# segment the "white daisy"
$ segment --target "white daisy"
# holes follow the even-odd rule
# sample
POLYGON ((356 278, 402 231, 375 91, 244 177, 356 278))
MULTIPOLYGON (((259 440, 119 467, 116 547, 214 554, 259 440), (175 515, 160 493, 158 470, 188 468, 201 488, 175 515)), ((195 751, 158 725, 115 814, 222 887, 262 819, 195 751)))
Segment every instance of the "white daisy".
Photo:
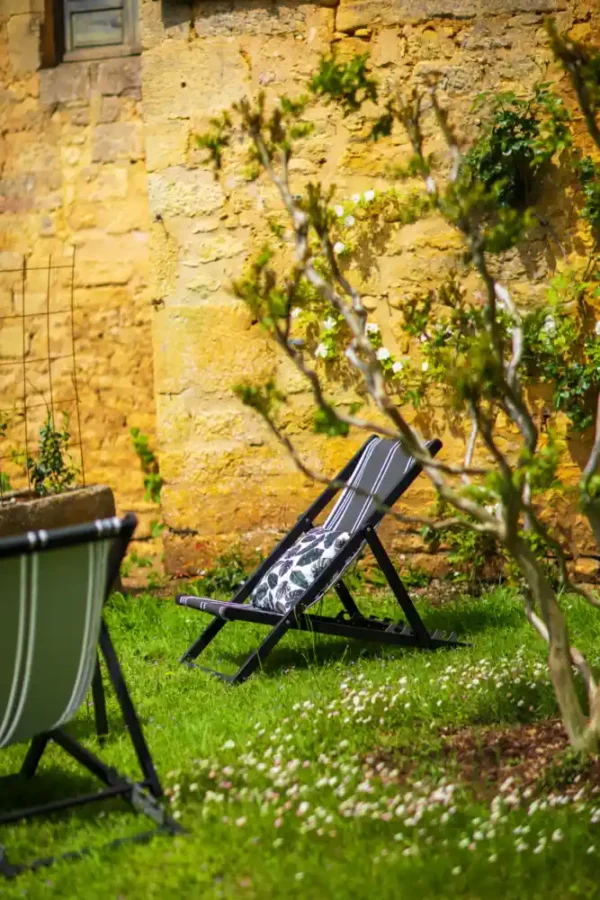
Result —
POLYGON ((330 331, 334 328, 336 324, 336 320, 332 317, 328 317, 323 323, 323 327, 326 331, 330 331))
POLYGON ((367 323, 365 330, 367 334, 375 334, 379 333, 379 326, 375 323, 367 323))
POLYGON ((337 205, 334 207, 334 211, 337 217, 339 218, 343 217, 344 213, 344 209, 342 205, 337 205))
POLYGON ((320 342, 315 351, 315 357, 320 358, 326 359, 328 354, 327 348, 323 342, 320 342))
POLYGON ((342 241, 337 241, 334 245, 334 252, 339 255, 343 253, 345 249, 345 245, 342 241))
POLYGON ((353 203, 357 204, 359 203, 361 199, 361 196, 358 192, 351 197, 353 203))
POLYGON ((392 368, 392 372, 396 373, 400 372, 403 368, 403 364, 401 361, 397 361, 393 363, 392 368))
POLYGON ((376 194, 375 190, 371 189, 370 189, 365 192, 364 197, 365 202, 370 202, 375 199, 376 194))
POLYGON ((430 364, 426 361, 424 361, 421 367, 423 372, 424 372, 428 371, 429 365, 430 364))
POLYGON ((376 358, 381 361, 389 359, 391 355, 390 350, 384 347, 380 347, 376 353, 376 358))

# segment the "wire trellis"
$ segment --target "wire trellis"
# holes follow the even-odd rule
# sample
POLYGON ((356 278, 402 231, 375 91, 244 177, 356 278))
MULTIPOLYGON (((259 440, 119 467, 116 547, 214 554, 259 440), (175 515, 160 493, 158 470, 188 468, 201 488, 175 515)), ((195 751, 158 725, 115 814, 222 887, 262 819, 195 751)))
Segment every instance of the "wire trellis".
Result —
POLYGON ((69 440, 69 452, 78 451, 80 480, 85 486, 85 474, 77 368, 75 328, 75 249, 69 263, 53 263, 51 255, 46 265, 28 265, 25 257, 20 267, 0 268, 0 424, 5 423, 4 432, 0 431, 0 503, 13 496, 12 478, 17 478, 18 486, 31 491, 31 478, 28 464, 40 425, 40 409, 51 420, 53 428, 57 427, 56 414, 68 414, 77 431, 69 440), (56 364, 61 364, 63 370, 57 375, 56 364), (59 348, 54 347, 55 337, 57 331, 59 348), (55 309, 56 292, 60 299, 55 309), (70 361, 65 370, 64 361, 70 361))

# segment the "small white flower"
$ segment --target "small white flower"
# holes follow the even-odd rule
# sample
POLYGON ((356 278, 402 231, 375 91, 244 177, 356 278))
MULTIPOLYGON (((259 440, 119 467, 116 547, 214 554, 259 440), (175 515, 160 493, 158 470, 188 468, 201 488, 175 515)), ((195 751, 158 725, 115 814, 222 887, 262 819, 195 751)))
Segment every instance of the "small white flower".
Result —
POLYGON ((427 343, 429 340, 429 336, 425 333, 420 336, 420 342, 423 343, 427 343))
POLYGON ((597 321, 595 327, 595 334, 598 336, 600 336, 600 321, 597 321))
POLYGON ((336 320, 332 317, 328 317, 323 323, 323 327, 326 331, 330 331, 334 328, 336 324, 336 320))
POLYGON ((392 368, 392 372, 396 373, 400 372, 403 368, 403 364, 401 361, 397 361, 393 363, 392 368))
POLYGON ((425 360, 422 364, 421 368, 423 372, 424 372, 428 371, 429 365, 430 364, 426 361, 425 360))
POLYGON ((337 217, 339 218, 343 217, 344 213, 344 209, 342 205, 337 205, 334 207, 334 211, 337 217))
POLYGON ((296 318, 300 315, 302 311, 300 307, 296 307, 292 309, 291 314, 291 318, 296 318))
POLYGON ((370 189, 365 192, 364 197, 365 202, 370 202, 375 199, 376 194, 375 190, 371 189, 370 189))
POLYGON ((232 749, 236 746, 235 745, 234 741, 230 739, 226 741, 223 745, 223 749, 232 749))
POLYGON ((326 359, 328 354, 327 348, 323 342, 320 342, 315 351, 315 357, 320 358, 326 359))
POLYGON ((349 215, 345 217, 344 221, 344 225, 347 227, 352 227, 355 225, 356 221, 354 217, 355 216, 349 215))
POLYGON ((561 829, 559 828, 554 831, 551 838, 553 842, 558 842, 562 841, 563 837, 563 833, 561 829))
POLYGON ((375 334, 379 333, 379 326, 375 323, 370 322, 372 323, 367 323, 365 330, 367 334, 375 334))
POLYGON ((546 317, 542 326, 542 330, 546 335, 550 336, 554 336, 556 333, 556 326, 555 319, 550 315, 546 317))
POLYGON ((334 252, 339 255, 340 254, 344 252, 345 248, 345 244, 341 241, 337 241, 334 245, 334 252))
POLYGON ((380 347, 376 353, 376 358, 381 361, 389 359, 391 355, 390 350, 384 347, 380 347))
POLYGON ((297 809, 297 815, 300 816, 304 816, 308 810, 311 804, 307 801, 302 801, 299 805, 297 809))
POLYGON ((426 179, 426 189, 429 194, 433 194, 437 191, 435 179, 429 174, 426 179))
POLYGON ((359 203, 361 199, 361 196, 358 192, 351 197, 353 203, 357 204, 359 203))

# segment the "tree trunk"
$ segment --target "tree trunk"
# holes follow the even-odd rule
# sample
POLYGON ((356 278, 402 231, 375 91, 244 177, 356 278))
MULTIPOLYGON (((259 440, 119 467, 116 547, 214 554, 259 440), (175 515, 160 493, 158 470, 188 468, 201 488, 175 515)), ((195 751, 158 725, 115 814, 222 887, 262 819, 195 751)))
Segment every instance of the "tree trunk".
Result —
POLYGON ((597 749, 600 720, 600 699, 597 691, 590 722, 586 718, 577 695, 570 657, 570 645, 567 625, 559 606, 555 592, 544 574, 540 564, 526 542, 521 538, 517 538, 509 550, 521 568, 535 602, 548 631, 549 639, 548 665, 553 686, 564 724, 572 747, 578 752, 593 752, 597 749))

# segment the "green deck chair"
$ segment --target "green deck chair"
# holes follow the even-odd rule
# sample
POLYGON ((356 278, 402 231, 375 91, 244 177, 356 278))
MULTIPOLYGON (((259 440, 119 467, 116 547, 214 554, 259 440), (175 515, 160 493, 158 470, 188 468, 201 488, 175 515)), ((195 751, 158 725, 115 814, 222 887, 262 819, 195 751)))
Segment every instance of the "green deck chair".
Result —
MULTIPOLYGON (((103 604, 116 576, 137 522, 134 515, 60 529, 34 532, 0 540, 0 749, 24 742, 30 743, 20 773, 0 778, 0 825, 112 797, 121 797, 154 822, 153 830, 126 840, 144 840, 157 833, 181 830, 164 812, 160 803, 162 788, 119 665, 118 659, 102 616, 103 604), (71 736, 64 727, 75 717, 95 680, 95 698, 103 699, 98 664, 99 646, 143 774, 141 779, 134 783, 113 769, 71 736), (82 797, 63 798, 22 809, 3 809, 6 786, 18 787, 19 779, 33 779, 45 749, 51 742, 58 745, 104 784, 103 789, 82 797)), ((0 874, 10 878, 25 870, 49 864, 56 859, 84 855, 87 850, 36 860, 25 865, 10 864, 3 847, 0 827, 0 874)), ((99 719, 106 718, 102 708, 99 719)))

